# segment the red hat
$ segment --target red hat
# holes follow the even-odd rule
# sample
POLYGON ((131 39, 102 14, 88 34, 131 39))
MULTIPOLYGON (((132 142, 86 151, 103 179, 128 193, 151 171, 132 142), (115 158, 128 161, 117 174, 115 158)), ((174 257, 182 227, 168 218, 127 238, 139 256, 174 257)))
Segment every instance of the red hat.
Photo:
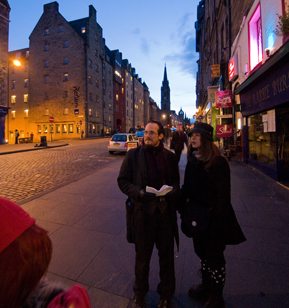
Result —
POLYGON ((21 207, 11 201, 0 197, 0 253, 9 245, 19 236, 32 225, 35 223, 35 219, 30 217, 28 213, 24 211, 21 207))

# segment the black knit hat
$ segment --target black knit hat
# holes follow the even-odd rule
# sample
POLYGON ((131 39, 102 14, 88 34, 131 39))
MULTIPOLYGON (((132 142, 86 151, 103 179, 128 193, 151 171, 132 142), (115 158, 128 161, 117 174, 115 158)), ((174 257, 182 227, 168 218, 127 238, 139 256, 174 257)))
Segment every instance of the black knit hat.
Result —
POLYGON ((196 122, 193 128, 188 135, 189 137, 194 133, 198 133, 202 135, 205 138, 210 139, 208 140, 213 141, 213 127, 210 125, 206 123, 200 122, 196 122))

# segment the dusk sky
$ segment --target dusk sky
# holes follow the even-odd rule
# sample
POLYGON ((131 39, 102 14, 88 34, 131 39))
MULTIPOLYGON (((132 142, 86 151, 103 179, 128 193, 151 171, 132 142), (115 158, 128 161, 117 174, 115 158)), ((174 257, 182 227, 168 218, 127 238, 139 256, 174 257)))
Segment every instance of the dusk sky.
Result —
MULTIPOLYGON (((198 1, 188 0, 148 0, 144 1, 128 0, 121 1, 117 0, 96 1, 92 0, 58 0, 60 14, 68 21, 89 17, 89 4, 94 6, 97 12, 97 22, 102 28, 107 47, 112 50, 118 49, 122 54, 123 59, 127 59, 136 70, 136 72, 149 87, 150 95, 160 108, 161 92, 165 64, 166 65, 171 94, 171 109, 179 113, 180 107, 190 119, 195 113, 196 96, 195 92, 198 55, 195 51, 195 30, 194 25, 197 16, 196 12, 198 1)), ((29 47, 29 36, 43 13, 43 5, 54 1, 42 0, 28 0, 24 1, 14 0, 8 0, 11 8, 10 15, 9 40, 9 51, 25 48, 29 47)))

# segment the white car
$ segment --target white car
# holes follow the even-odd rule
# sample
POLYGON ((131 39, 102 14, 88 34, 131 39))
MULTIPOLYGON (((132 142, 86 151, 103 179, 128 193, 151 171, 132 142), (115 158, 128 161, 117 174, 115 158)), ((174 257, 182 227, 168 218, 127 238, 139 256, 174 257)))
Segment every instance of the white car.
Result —
POLYGON ((114 135, 113 135, 109 142, 108 143, 108 150, 110 154, 113 154, 115 152, 125 152, 131 149, 132 148, 136 147, 139 145, 139 141, 137 136, 135 134, 129 133, 119 133, 114 135))

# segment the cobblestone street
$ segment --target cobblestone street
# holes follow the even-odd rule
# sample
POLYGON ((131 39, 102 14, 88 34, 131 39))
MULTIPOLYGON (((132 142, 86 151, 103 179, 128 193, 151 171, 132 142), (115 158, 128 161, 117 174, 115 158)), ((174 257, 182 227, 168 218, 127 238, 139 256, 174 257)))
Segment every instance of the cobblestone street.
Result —
POLYGON ((68 140, 69 145, 62 147, 2 155, 0 159, 1 174, 0 183, 1 186, 0 195, 4 197, 19 203, 19 202, 34 196, 42 192, 46 192, 57 187, 59 187, 79 179, 91 173, 117 159, 123 159, 123 154, 110 155, 107 150, 107 145, 108 139, 95 139, 93 140, 68 140))

